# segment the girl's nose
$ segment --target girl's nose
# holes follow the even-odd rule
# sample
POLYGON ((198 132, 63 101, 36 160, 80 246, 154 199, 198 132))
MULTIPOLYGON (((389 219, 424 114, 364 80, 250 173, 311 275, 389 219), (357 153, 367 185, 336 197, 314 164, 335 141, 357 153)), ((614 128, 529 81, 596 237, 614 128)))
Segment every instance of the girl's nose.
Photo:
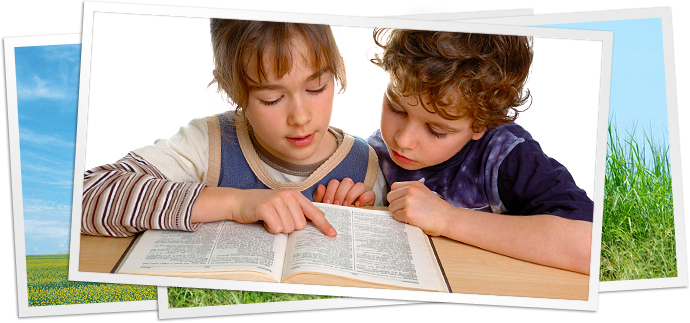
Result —
POLYGON ((288 117, 288 124, 294 126, 303 126, 309 123, 312 117, 312 110, 308 100, 301 98, 295 98, 292 103, 288 117))

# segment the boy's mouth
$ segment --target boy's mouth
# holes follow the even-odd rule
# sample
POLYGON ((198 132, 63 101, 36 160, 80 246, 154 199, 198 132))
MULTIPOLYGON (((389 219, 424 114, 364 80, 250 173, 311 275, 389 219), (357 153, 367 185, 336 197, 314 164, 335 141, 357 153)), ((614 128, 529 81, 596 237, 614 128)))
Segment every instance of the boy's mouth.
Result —
POLYGON ((409 165, 416 164, 417 162, 406 157, 405 157, 402 155, 393 150, 391 150, 389 149, 391 155, 395 161, 405 165, 409 165))
POLYGON ((309 145, 313 140, 315 136, 315 133, 312 133, 308 135, 303 137, 286 137, 287 140, 293 145, 297 147, 303 147, 309 145))

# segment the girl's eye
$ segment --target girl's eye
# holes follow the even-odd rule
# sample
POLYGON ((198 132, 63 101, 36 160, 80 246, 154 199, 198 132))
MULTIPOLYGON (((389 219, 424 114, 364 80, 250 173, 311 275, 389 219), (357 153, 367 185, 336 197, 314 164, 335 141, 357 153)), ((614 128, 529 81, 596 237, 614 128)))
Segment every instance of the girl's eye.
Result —
POLYGON ((329 84, 325 84, 325 85, 318 89, 314 90, 307 90, 307 92, 314 95, 319 94, 326 90, 326 89, 328 85, 329 84))
POLYGON ((406 115, 406 112, 402 110, 398 110, 393 107, 390 103, 387 103, 386 105, 389 111, 390 111, 395 114, 403 116, 406 115))
POLYGON ((259 99, 260 102, 264 105, 271 106, 275 105, 281 101, 283 97, 282 96, 277 99, 272 101, 267 101, 259 99))

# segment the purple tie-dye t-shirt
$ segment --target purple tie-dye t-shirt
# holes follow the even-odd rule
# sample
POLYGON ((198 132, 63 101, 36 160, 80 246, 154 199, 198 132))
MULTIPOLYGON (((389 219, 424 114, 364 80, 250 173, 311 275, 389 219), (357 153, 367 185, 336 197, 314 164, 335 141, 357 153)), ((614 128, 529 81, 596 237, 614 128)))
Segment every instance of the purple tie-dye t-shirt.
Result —
POLYGON ((592 221, 593 213, 593 203, 582 189, 578 188, 567 169, 555 160, 545 155, 538 144, 527 131, 515 123, 511 123, 486 132, 479 140, 472 140, 453 157, 440 164, 413 171, 403 169, 392 161, 379 130, 366 139, 378 155, 381 168, 389 184, 402 181, 423 181, 426 186, 454 206, 488 212, 522 215, 549 214, 572 219, 592 221))

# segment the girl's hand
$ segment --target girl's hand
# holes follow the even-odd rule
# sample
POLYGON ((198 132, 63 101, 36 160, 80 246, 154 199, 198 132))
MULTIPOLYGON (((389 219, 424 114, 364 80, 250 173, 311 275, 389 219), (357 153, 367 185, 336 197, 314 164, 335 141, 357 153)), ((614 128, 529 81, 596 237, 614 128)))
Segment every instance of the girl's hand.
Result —
POLYGON ((419 227, 427 234, 433 236, 444 235, 449 222, 448 220, 449 216, 456 208, 444 200, 439 197, 422 183, 415 181, 409 182, 396 182, 391 185, 391 191, 386 195, 389 202, 389 209, 396 220, 419 227))
POLYGON ((267 230, 272 233, 289 233, 296 230, 300 230, 305 228, 307 219, 311 220, 315 226, 328 236, 334 237, 337 234, 335 230, 326 219, 324 213, 315 206, 305 197, 299 192, 295 190, 272 190, 259 189, 255 190, 243 190, 244 198, 240 199, 231 219, 239 223, 250 223, 262 220, 267 230))
POLYGON ((343 182, 334 179, 330 181, 326 187, 323 185, 319 185, 313 196, 314 202, 318 202, 337 205, 348 206, 354 205, 355 206, 373 205, 375 198, 375 193, 372 191, 366 191, 364 184, 360 182, 355 184, 352 179, 346 178, 341 181, 343 182))

